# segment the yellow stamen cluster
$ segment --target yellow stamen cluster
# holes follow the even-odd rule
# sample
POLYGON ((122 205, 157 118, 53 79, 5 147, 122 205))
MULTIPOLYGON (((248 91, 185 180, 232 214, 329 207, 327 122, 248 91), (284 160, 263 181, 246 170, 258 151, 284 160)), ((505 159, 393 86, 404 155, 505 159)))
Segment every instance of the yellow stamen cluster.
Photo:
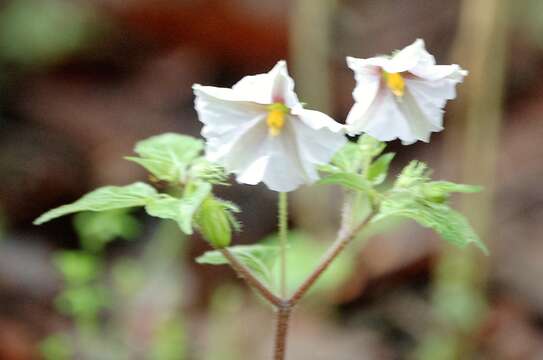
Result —
POLYGON ((401 74, 399 73, 389 73, 385 71, 384 70, 383 74, 386 84, 393 94, 398 97, 402 97, 404 95, 405 91, 405 82, 401 74))
POLYGON ((266 121, 269 131, 270 136, 278 136, 281 132, 281 131, 285 124, 285 118, 289 111, 288 107, 281 103, 274 103, 268 107, 269 112, 268 113, 266 121))

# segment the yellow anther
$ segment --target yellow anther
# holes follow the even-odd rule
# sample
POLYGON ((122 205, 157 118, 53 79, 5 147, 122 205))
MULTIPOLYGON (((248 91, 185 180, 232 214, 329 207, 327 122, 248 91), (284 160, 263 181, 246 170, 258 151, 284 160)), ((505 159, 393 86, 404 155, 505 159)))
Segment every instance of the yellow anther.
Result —
POLYGON ((269 106, 269 110, 266 121, 269 131, 270 136, 278 136, 281 132, 281 131, 285 124, 285 117, 288 112, 288 108, 283 104, 279 103, 275 103, 269 106))
POLYGON ((405 89, 405 82, 401 74, 399 73, 389 73, 385 71, 384 70, 383 75, 385 80, 388 87, 396 97, 401 97, 404 95, 405 89))

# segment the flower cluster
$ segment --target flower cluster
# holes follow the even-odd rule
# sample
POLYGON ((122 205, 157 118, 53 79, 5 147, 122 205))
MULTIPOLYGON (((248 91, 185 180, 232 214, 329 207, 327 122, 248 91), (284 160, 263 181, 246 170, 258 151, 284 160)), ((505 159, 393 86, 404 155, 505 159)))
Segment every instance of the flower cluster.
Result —
POLYGON ((235 175, 238 182, 253 185, 262 182, 274 191, 285 192, 292 191, 304 184, 310 184, 319 179, 318 166, 328 163, 334 155, 347 141, 346 134, 353 136, 366 133, 382 141, 389 141, 397 138, 407 145, 420 140, 428 143, 431 133, 443 130, 443 109, 447 101, 456 97, 455 88, 468 73, 457 65, 436 65, 434 57, 425 50, 424 41, 419 40, 390 56, 379 56, 366 59, 347 57, 347 64, 355 72, 356 86, 353 93, 355 102, 347 117, 345 125, 340 124, 327 115, 318 111, 305 109, 294 91, 294 81, 288 74, 286 62, 280 60, 269 73, 244 77, 231 88, 194 85, 195 105, 200 121, 204 124, 202 134, 206 140, 206 155, 209 160, 219 163, 235 175))

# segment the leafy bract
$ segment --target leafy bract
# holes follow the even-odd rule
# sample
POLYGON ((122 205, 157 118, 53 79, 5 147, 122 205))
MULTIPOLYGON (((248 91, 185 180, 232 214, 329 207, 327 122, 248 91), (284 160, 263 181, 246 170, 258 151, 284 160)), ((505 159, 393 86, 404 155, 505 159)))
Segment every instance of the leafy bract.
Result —
POLYGON ((393 188, 389 191, 380 203, 379 212, 373 221, 378 221, 388 217, 402 217, 414 220, 421 225, 432 229, 441 235, 443 239, 455 245, 462 247, 468 244, 473 243, 486 253, 489 251, 479 238, 465 217, 448 206, 447 201, 451 192, 474 192, 481 191, 480 187, 441 181, 430 181, 430 172, 425 163, 414 161, 405 167, 394 184, 393 188))
POLYGON ((77 212, 86 211, 102 211, 141 206, 146 205, 157 193, 155 189, 149 185, 141 182, 137 182, 126 186, 107 186, 99 188, 85 195, 73 203, 61 206, 54 209, 50 210, 43 214, 34 221, 34 224, 39 225, 58 217, 77 212))
POLYGON ((165 134, 154 136, 136 143, 134 150, 140 157, 128 157, 126 158, 139 164, 149 171, 157 179, 173 183, 179 182, 186 177, 190 163, 199 155, 203 148, 203 142, 195 138, 188 136, 172 133, 165 133, 165 134))
POLYGON ((176 198, 166 194, 157 195, 146 204, 145 209, 148 214, 152 216, 164 219, 171 219, 176 221, 182 231, 187 234, 193 234, 192 224, 194 216, 199 207, 205 199, 211 192, 212 186, 208 183, 200 182, 194 184, 187 189, 181 198, 176 198))
MULTIPOLYGON (((279 250, 277 246, 258 244, 252 245, 243 245, 233 246, 228 248, 237 259, 249 268, 262 280, 269 284, 272 282, 272 277, 271 268, 279 250)), ((195 260, 200 264, 221 265, 228 264, 228 261, 219 250, 215 250, 213 251, 208 251, 195 260)))
POLYGON ((323 171, 330 172, 342 172, 355 173, 359 171, 361 163, 362 158, 362 154, 359 147, 356 143, 348 142, 336 153, 331 162, 328 166, 330 170, 327 170, 327 166, 324 167, 323 171))
POLYGON ((320 184, 336 184, 354 190, 366 192, 371 191, 371 184, 361 175, 353 173, 345 173, 335 173, 323 178, 317 182, 320 184))
POLYGON ((382 184, 386 179, 390 163, 394 157, 394 153, 389 153, 379 156, 387 145, 367 135, 363 135, 359 139, 357 143, 348 143, 335 155, 330 164, 325 165, 320 167, 320 170, 327 174, 318 182, 321 184, 334 184, 342 186, 352 190, 369 193, 372 197, 375 193, 373 187, 382 184))
POLYGON ((371 163, 366 172, 367 179, 373 184, 378 185, 382 184, 386 179, 388 172, 390 164, 395 155, 394 153, 388 153, 381 156, 376 160, 372 163, 371 163))
POLYGON ((384 151, 386 144, 364 133, 358 140, 358 145, 360 150, 362 154, 362 159, 364 164, 368 164, 372 162, 374 158, 380 155, 384 151))

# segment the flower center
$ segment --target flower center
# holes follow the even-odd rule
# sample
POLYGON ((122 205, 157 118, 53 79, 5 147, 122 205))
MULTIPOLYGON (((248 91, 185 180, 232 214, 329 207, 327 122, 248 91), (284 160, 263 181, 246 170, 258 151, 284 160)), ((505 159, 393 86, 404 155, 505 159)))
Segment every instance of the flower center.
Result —
POLYGON ((400 73, 391 73, 384 71, 383 72, 383 76, 385 80, 386 84, 393 94, 398 97, 402 97, 404 95, 405 89, 405 83, 404 79, 400 73))
POLYGON ((286 115, 288 114, 289 108, 282 103, 277 102, 268 106, 268 114, 266 120, 267 125, 269 130, 269 136, 278 136, 281 132, 282 128, 284 127, 286 115))

